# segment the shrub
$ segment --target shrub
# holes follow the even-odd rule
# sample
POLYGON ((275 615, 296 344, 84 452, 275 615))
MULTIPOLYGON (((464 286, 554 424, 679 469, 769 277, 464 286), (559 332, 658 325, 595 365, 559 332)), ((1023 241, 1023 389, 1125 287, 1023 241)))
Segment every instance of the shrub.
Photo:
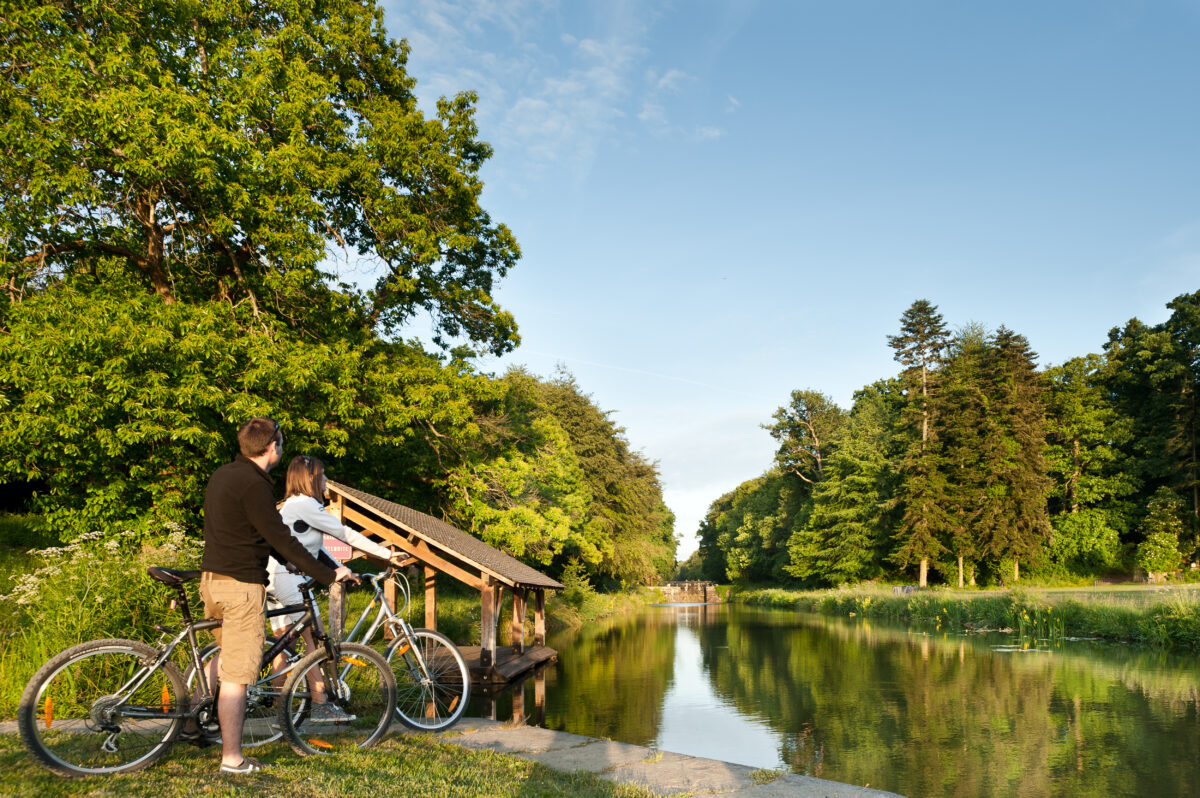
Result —
POLYGON ((34 550, 28 555, 39 566, 17 577, 10 591, 0 599, 0 669, 7 677, 0 681, 0 717, 13 717, 23 686, 39 666, 59 651, 79 643, 103 637, 120 637, 148 641, 157 639, 154 623, 179 623, 166 602, 172 595, 145 573, 148 566, 193 568, 198 566, 200 545, 179 527, 171 526, 152 544, 137 544, 141 534, 130 531, 115 533, 94 532, 83 535, 69 546, 34 550))

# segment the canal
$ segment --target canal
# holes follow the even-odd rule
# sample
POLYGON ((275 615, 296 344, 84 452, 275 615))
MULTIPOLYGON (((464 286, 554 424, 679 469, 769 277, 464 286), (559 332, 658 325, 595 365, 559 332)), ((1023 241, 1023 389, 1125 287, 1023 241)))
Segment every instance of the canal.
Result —
MULTIPOLYGON (((1061 641, 1025 651, 1009 636, 926 632, 865 621, 741 607, 674 605, 610 620, 548 640, 560 658, 546 673, 544 725, 551 728, 759 767, 778 769, 917 796, 1169 796, 1200 794, 1200 670, 1195 657, 1091 641, 1061 641)), ((540 721, 532 686, 523 695, 527 716, 540 721)), ((500 700, 500 718, 512 710, 500 700)))

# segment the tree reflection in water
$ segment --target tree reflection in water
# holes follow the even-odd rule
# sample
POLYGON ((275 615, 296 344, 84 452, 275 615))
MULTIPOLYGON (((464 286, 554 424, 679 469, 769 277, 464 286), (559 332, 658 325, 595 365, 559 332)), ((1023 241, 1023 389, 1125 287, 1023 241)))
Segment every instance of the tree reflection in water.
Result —
POLYGON ((560 653, 548 676, 546 719, 551 728, 763 767, 785 766, 795 772, 919 796, 1123 796, 1200 794, 1200 670, 1189 658, 1120 646, 1070 643, 1050 652, 995 651, 1008 638, 935 634, 789 612, 713 606, 656 608, 636 616, 613 619, 549 641, 560 653))

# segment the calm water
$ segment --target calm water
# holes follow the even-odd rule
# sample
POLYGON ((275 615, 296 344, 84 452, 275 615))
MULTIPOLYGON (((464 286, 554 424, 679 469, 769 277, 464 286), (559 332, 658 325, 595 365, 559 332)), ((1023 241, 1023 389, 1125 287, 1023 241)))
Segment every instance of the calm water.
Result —
MULTIPOLYGON (((560 653, 547 675, 545 725, 553 728, 759 767, 774 768, 918 796, 1155 796, 1200 795, 1200 668, 1193 658, 1097 643, 1067 642, 1052 650, 1027 654, 1005 649, 1011 638, 928 634, 866 622, 743 607, 660 607, 547 641, 560 653)), ((533 688, 526 689, 526 710, 533 716, 533 688)))

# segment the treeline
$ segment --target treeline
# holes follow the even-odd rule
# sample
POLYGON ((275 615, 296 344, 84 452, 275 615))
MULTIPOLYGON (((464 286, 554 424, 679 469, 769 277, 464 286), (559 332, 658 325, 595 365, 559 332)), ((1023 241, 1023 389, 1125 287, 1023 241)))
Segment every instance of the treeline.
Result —
POLYGON ((901 373, 858 390, 848 411, 817 390, 797 390, 766 427, 779 444, 773 468, 712 503, 700 528, 700 548, 681 568, 682 577, 827 586, 881 578, 929 581, 931 571, 949 585, 1012 584, 1030 570, 1047 579, 1070 580, 1140 570, 1149 574, 1175 571, 1200 558, 1200 454, 1196 389, 1200 374, 1200 295, 1197 291, 1169 302, 1170 319, 1153 327, 1134 319, 1112 330, 1102 350, 1042 370, 1027 339, 1003 326, 993 332, 973 323, 951 333, 935 305, 920 299, 903 314, 897 334, 888 338, 901 373))
POLYGON ((566 374, 545 380, 518 372, 495 378, 474 368, 474 355, 508 353, 520 343, 514 319, 493 300, 493 286, 520 258, 516 239, 480 206, 480 168, 492 152, 475 128, 473 94, 442 98, 432 116, 420 111, 406 67, 407 45, 390 38, 374 0, 210 6, 184 2, 146 9, 132 0, 77 6, 46 1, 14 7, 0 19, 8 67, 0 81, 4 158, 0 160, 0 491, 64 542, 94 530, 135 529, 152 538, 174 521, 196 532, 206 478, 236 453, 235 428, 249 416, 270 415, 282 422, 287 458, 299 452, 323 457, 333 478, 448 520, 539 567, 608 584, 654 581, 674 565, 673 518, 663 504, 656 466, 631 449, 623 434, 566 374), (366 288, 341 283, 332 264, 352 260, 370 265, 375 282, 366 288), (401 338, 412 321, 425 317, 435 328, 434 346, 401 338))

